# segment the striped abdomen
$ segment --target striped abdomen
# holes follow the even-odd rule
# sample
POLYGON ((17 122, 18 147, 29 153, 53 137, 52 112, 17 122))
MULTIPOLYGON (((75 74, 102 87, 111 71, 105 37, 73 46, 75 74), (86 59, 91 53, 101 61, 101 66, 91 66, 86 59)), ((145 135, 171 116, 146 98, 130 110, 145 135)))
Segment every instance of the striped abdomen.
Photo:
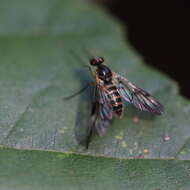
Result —
POLYGON ((106 88, 108 92, 108 94, 111 100, 111 104, 113 108, 114 113, 120 117, 122 116, 123 110, 123 106, 122 99, 116 87, 116 86, 111 83, 112 84, 108 84, 106 87, 106 88))

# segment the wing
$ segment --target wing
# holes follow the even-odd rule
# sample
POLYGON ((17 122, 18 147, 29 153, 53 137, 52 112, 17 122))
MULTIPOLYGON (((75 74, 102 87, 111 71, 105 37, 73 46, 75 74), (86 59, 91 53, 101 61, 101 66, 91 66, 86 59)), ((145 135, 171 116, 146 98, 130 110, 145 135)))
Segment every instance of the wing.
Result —
POLYGON ((113 114, 113 112, 111 104, 109 99, 104 91, 97 86, 96 86, 95 90, 94 101, 92 105, 92 109, 91 114, 88 125, 87 138, 87 147, 88 149, 88 145, 92 136, 92 135, 97 134, 95 135, 101 136, 105 135, 107 129, 110 125, 112 120, 113 114))
POLYGON ((163 113, 164 109, 160 102, 157 100, 147 92, 144 90, 138 87, 125 78, 117 74, 115 74, 119 83, 118 86, 120 93, 124 100, 130 103, 131 103, 137 108, 143 111, 146 111, 157 114, 159 115, 163 113))

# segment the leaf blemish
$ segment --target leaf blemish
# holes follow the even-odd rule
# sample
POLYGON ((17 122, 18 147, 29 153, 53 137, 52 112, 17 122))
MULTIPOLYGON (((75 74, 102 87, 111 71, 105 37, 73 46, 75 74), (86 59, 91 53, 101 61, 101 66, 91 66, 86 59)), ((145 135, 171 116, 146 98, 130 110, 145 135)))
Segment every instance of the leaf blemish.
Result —
POLYGON ((171 139, 169 135, 167 133, 164 137, 164 141, 169 141, 171 139))
POLYGON ((184 150, 180 152, 181 155, 185 155, 186 154, 186 150, 185 152, 184 150))
POLYGON ((30 107, 29 106, 28 111, 33 113, 35 111, 30 107))
POLYGON ((134 142, 134 150, 137 150, 138 148, 138 142, 134 142))
POLYGON ((20 128, 20 132, 23 132, 25 130, 22 128, 20 128))
POLYGON ((119 140, 122 140, 124 135, 123 131, 120 131, 119 135, 116 135, 115 138, 119 140))
POLYGON ((148 149, 144 149, 143 152, 145 153, 149 153, 149 150, 148 149))
POLYGON ((59 132, 60 134, 64 134, 65 132, 65 130, 64 129, 60 129, 59 132))
POLYGON ((57 157, 57 159, 61 160, 69 157, 71 155, 67 154, 59 154, 55 157, 57 157))
POLYGON ((117 138, 115 139, 121 140, 124 138, 120 135, 118 135, 114 137, 117 138))
POLYGON ((121 144, 122 147, 125 148, 128 146, 126 142, 127 141, 122 141, 121 144))
POLYGON ((138 116, 134 116, 132 119, 135 124, 139 123, 140 119, 138 116))

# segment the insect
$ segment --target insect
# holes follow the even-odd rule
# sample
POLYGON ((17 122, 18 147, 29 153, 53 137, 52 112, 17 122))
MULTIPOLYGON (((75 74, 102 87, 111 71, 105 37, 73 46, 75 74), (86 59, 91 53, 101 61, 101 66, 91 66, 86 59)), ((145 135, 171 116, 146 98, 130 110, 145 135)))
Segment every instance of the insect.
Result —
MULTIPOLYGON (((103 64, 104 60, 103 57, 92 57, 89 62, 91 66, 95 66, 97 68, 94 74, 89 65, 89 68, 93 75, 95 79, 95 85, 93 97, 92 108, 90 118, 88 124, 87 141, 86 143, 87 149, 92 135, 97 134, 95 135, 101 136, 105 135, 107 129, 111 124, 114 115, 115 116, 122 118, 124 111, 124 102, 128 102, 132 104, 137 108, 143 111, 147 111, 159 115, 163 113, 164 109, 160 102, 144 90, 138 87, 127 79, 120 75, 116 73, 111 71, 110 68, 103 64)), ((88 85, 78 93, 80 93, 90 85, 88 85)))

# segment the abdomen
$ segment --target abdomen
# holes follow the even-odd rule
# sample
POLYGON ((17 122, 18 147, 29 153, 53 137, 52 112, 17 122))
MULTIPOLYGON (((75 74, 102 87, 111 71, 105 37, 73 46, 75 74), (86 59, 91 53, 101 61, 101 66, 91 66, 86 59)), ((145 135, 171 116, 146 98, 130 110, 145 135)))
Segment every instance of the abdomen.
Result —
POLYGON ((123 112, 123 106, 122 99, 116 87, 116 86, 111 83, 112 84, 109 84, 106 86, 109 98, 110 98, 111 103, 114 113, 120 117, 122 116, 123 112))

